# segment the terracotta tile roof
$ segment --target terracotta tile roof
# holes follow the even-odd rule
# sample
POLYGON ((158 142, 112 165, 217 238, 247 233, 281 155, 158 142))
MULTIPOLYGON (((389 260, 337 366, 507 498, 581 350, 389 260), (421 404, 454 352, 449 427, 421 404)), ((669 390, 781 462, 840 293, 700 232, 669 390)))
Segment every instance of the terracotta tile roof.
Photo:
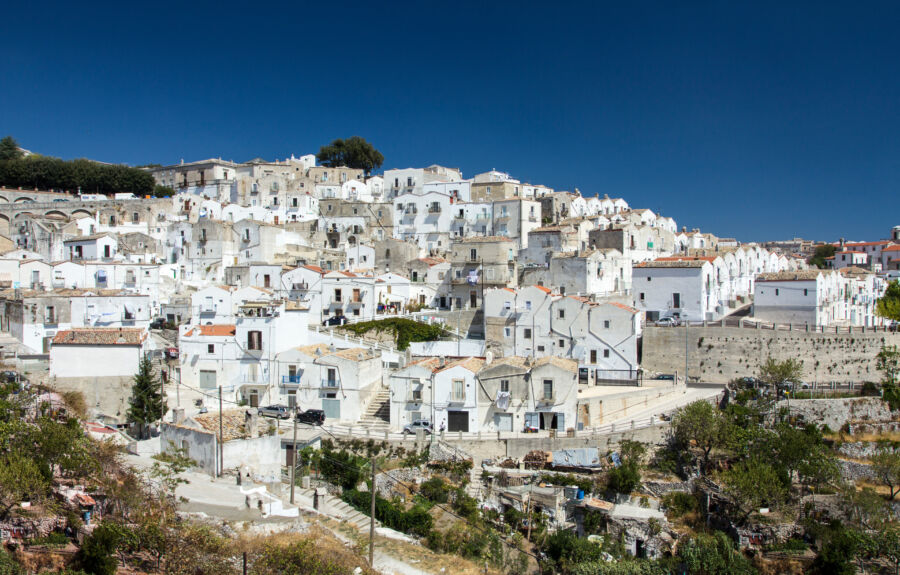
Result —
MULTIPOLYGON (((857 247, 872 246, 887 245, 891 243, 890 241, 886 240, 880 240, 882 241, 859 242, 846 242, 843 247, 857 247)), ((840 245, 838 242, 833 245, 840 245)))
POLYGON ((886 252, 890 251, 891 252, 896 251, 900 251, 900 244, 896 244, 898 245, 893 245, 886 247, 882 249, 882 252, 886 252))
POLYGON ((639 312, 636 308, 623 304, 619 302, 605 302, 614 306, 634 314, 639 312))
POLYGON ((757 282, 764 281, 813 281, 823 272, 820 270, 801 270, 799 271, 789 271, 762 273, 757 276, 757 282))
POLYGON ((456 367, 463 367, 474 373, 478 373, 484 365, 485 361, 483 358, 473 357, 463 358, 449 361, 442 357, 428 357, 409 365, 416 365, 430 369, 432 372, 437 373, 456 367))
POLYGON ((53 345, 141 345, 146 338, 147 334, 144 330, 136 328, 78 328, 58 332, 52 341, 53 345))
POLYGON ((657 260, 639 263, 633 267, 637 268, 700 268, 709 261, 697 259, 695 260, 657 260))
POLYGON ((358 347, 354 348, 350 348, 336 351, 327 355, 330 357, 338 357, 353 361, 364 361, 373 359, 379 356, 374 351, 368 348, 358 347))
POLYGON ((869 275, 873 273, 868 270, 861 268, 853 266, 849 266, 838 270, 840 274, 849 275, 869 275))
POLYGON ((535 285, 531 287, 533 287, 542 291, 548 294, 552 294, 552 290, 544 286, 535 285))
POLYGON ((513 242, 512 238, 501 236, 485 236, 483 237, 472 237, 456 239, 454 243, 485 243, 508 242, 513 242))
POLYGON ((541 358, 536 359, 533 364, 533 367, 538 367, 549 364, 571 372, 577 372, 578 368, 578 363, 576 360, 557 357, 555 356, 546 356, 541 358))
POLYGON ((326 273, 324 269, 318 266, 310 265, 304 265, 303 268, 322 274, 326 273))
POLYGON ((199 325, 186 332, 184 336, 189 337, 194 335, 210 337, 221 337, 234 336, 236 332, 236 328, 234 324, 216 324, 212 325, 199 325))
POLYGON ((446 259, 438 257, 427 257, 423 258, 418 258, 418 260, 423 262, 430 266, 432 266, 443 263, 450 263, 446 259))
POLYGON ((78 236, 74 237, 64 240, 63 244, 64 243, 78 242, 95 240, 100 238, 109 236, 111 234, 105 232, 84 236, 78 236))
POLYGON ((331 348, 327 345, 320 343, 303 346, 299 346, 295 348, 295 349, 308 356, 314 357, 318 355, 326 355, 331 353, 331 348))
POLYGON ((836 252, 836 255, 853 254, 866 255, 865 252, 858 251, 854 251, 844 250, 846 251, 836 252))

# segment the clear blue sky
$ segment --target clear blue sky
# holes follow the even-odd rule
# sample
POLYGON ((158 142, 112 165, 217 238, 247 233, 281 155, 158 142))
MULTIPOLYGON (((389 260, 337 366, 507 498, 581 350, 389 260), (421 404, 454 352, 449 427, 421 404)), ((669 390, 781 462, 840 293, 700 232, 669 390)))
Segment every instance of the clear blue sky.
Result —
POLYGON ((732 2, 498 3, 482 2, 292 2, 282 7, 230 2, 136 3, 11 2, 4 6, 3 47, 0 51, 0 135, 11 134, 27 149, 66 158, 81 157, 132 164, 189 161, 215 156, 242 162, 257 156, 271 159, 313 152, 333 138, 360 135, 372 141, 386 156, 385 168, 439 164, 460 167, 466 176, 495 167, 531 183, 615 197, 674 216, 679 224, 745 240, 793 238, 883 238, 900 219, 900 5, 895 2, 732 2))

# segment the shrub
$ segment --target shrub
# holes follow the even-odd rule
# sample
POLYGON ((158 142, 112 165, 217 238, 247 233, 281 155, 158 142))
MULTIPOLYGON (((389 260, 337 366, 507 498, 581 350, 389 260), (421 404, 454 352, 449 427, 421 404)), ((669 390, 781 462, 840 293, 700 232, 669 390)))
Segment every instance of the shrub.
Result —
POLYGON ((619 493, 627 494, 633 492, 640 484, 641 477, 638 465, 632 461, 627 461, 620 466, 609 471, 607 477, 607 487, 619 493))
POLYGON ((438 503, 446 503, 449 498, 449 489, 444 481, 438 477, 434 477, 421 484, 419 491, 420 495, 431 502, 438 503))
POLYGON ((692 513, 698 511, 699 507, 699 503, 696 498, 692 494, 683 492, 669 492, 662 499, 662 505, 666 508, 667 514, 670 518, 675 518, 680 517, 688 513, 692 513))
POLYGON ((94 575, 115 575, 118 563, 115 553, 120 540, 119 532, 115 527, 101 522, 85 540, 77 556, 77 560, 83 570, 94 575))
MULTIPOLYGON (((409 534, 423 537, 428 535, 433 525, 433 519, 426 509, 419 505, 414 506, 408 510, 404 510, 402 507, 388 500, 376 495, 376 519, 389 528, 409 534)), ((370 493, 353 490, 346 490, 342 496, 346 502, 361 512, 368 514, 370 511, 371 497, 370 493)))

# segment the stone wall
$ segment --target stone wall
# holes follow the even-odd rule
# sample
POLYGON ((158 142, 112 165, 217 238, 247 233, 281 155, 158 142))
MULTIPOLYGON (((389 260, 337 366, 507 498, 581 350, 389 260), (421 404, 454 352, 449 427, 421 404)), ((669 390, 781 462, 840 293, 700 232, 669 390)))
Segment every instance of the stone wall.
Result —
MULTIPOLYGON (((854 423, 867 423, 871 424, 889 422, 893 421, 893 415, 887 403, 878 398, 872 397, 862 397, 860 398, 823 399, 791 400, 789 404, 791 415, 801 416, 805 421, 819 425, 826 425, 834 431, 840 430, 845 424, 854 423)), ((788 402, 782 401, 777 404, 779 408, 788 408, 788 402)))
POLYGON ((851 382, 880 381, 880 375, 875 366, 875 357, 884 345, 900 345, 900 333, 854 329, 853 333, 813 333, 802 331, 777 331, 744 327, 708 327, 672 328, 649 326, 644 329, 642 367, 651 372, 684 374, 686 346, 691 379, 705 382, 726 383, 734 378, 755 375, 761 363, 770 356, 778 360, 797 358, 804 364, 803 380, 809 382, 851 382))

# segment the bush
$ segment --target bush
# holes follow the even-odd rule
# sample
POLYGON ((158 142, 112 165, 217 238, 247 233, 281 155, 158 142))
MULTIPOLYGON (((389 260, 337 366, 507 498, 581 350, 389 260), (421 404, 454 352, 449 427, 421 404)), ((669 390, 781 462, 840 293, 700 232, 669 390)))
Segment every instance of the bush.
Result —
POLYGON ((29 545, 42 546, 64 546, 68 544, 69 540, 63 533, 56 532, 52 532, 47 535, 48 536, 35 538, 29 541, 29 545))
POLYGON ((609 489, 619 493, 628 494, 632 492, 640 485, 641 475, 637 464, 632 461, 627 461, 618 467, 610 470, 607 476, 607 485, 609 489))
POLYGON ((449 496, 449 489, 444 481, 438 477, 434 477, 421 484, 419 490, 419 494, 426 499, 435 503, 447 503, 449 496))
MULTIPOLYGON (((405 533, 422 537, 427 536, 433 527, 433 519, 426 509, 418 504, 406 511, 400 506, 388 500, 376 495, 376 510, 375 515, 377 520, 387 527, 405 533)), ((349 504, 361 512, 366 514, 370 513, 371 493, 354 490, 348 490, 343 493, 342 498, 349 504)))
POLYGON ((680 517, 688 513, 692 513, 699 510, 699 503, 693 494, 682 492, 670 492, 663 497, 661 502, 667 513, 670 518, 675 518, 680 517))
POLYGON ((101 522, 85 540, 76 557, 77 562, 84 571, 93 575, 115 575, 118 563, 115 553, 120 540, 119 532, 113 526, 101 522))
POLYGON ((464 490, 465 489, 460 488, 455 491, 452 506, 453 510, 460 515, 466 518, 472 518, 477 515, 478 507, 478 501, 467 495, 464 490))
POLYGON ((410 342, 436 341, 445 333, 441 326, 425 324, 404 318, 389 318, 389 319, 369 321, 346 325, 342 327, 358 336, 374 330, 378 333, 385 331, 389 331, 393 333, 398 350, 404 350, 408 348, 410 342))

